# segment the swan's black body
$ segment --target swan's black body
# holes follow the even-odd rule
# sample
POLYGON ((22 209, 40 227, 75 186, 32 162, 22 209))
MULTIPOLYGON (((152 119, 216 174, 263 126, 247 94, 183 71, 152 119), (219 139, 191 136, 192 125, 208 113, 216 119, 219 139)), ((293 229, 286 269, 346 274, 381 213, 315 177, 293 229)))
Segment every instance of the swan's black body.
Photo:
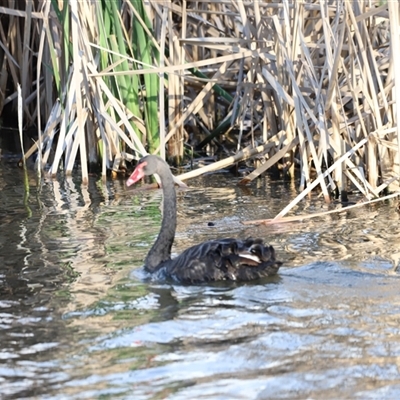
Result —
POLYGON ((189 248, 175 258, 171 259, 171 249, 174 239, 176 227, 176 195, 173 177, 167 164, 160 157, 149 155, 140 160, 135 170, 127 181, 128 187, 146 175, 158 174, 161 180, 164 198, 162 226, 158 237, 145 259, 145 269, 161 277, 169 278, 186 283, 195 283, 224 280, 230 280, 247 281, 276 274, 282 263, 275 260, 275 253, 272 246, 265 245, 261 239, 249 239, 245 240, 229 239, 223 239, 208 241, 189 248))

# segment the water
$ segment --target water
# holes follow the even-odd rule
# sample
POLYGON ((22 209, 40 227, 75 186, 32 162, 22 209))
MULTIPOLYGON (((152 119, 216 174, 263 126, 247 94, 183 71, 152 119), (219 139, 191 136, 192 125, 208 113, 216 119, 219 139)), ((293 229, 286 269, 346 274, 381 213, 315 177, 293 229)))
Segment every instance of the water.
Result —
MULTIPOLYGON (((277 276, 246 284, 226 283, 190 286, 145 282, 140 265, 158 231, 160 220, 160 192, 127 191, 123 181, 110 181, 103 185, 91 176, 89 187, 82 187, 78 178, 47 180, 38 189, 34 176, 30 176, 30 196, 24 201, 23 173, 4 162, 0 168, 1 199, 0 226, 0 399, 211 399, 398 398, 400 394, 399 358, 400 354, 400 325, 399 274, 392 269, 399 257, 399 217, 392 201, 301 222, 268 226, 243 226, 240 221, 274 217, 296 194, 293 185, 262 178, 247 189, 235 186, 236 179, 227 174, 211 175, 190 181, 192 188, 178 192, 178 230, 174 252, 178 253, 188 246, 214 237, 235 236, 264 236, 275 247, 284 264, 277 276)), ((318 212, 331 208, 315 195, 299 204, 294 213, 318 212)))

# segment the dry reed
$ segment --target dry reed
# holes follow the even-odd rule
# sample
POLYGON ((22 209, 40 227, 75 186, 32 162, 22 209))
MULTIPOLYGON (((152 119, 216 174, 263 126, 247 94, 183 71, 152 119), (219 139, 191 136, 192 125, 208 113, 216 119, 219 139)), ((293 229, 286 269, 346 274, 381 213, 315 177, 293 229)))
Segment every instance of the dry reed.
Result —
POLYGON ((121 0, 121 8, 109 11, 122 26, 114 41, 101 42, 103 29, 100 17, 100 1, 58 2, 59 10, 54 9, 55 3, 26 1, 24 10, 15 10, 11 5, 0 7, 0 14, 7 15, 0 23, 1 64, 9 76, 0 78, 0 112, 7 103, 16 101, 16 93, 6 94, 8 81, 22 85, 25 124, 38 123, 39 145, 43 164, 53 176, 61 165, 70 174, 79 153, 83 179, 87 180, 87 164, 101 159, 103 177, 108 169, 118 171, 123 164, 128 147, 135 157, 146 153, 145 144, 154 146, 152 151, 167 151, 168 155, 180 160, 194 130, 210 133, 210 138, 203 141, 204 145, 233 128, 238 131, 236 151, 261 145, 266 162, 245 179, 249 182, 276 163, 293 176, 296 168, 300 171, 299 196, 279 216, 284 215, 313 188, 319 186, 327 202, 334 189, 344 190, 351 184, 368 198, 378 197, 382 189, 397 190, 400 169, 398 131, 399 108, 395 100, 400 97, 399 58, 399 3, 391 1, 305 1, 283 0, 278 2, 233 0, 173 1, 151 0, 140 2, 142 9, 133 7, 131 1, 121 0), (129 86, 138 90, 134 101, 123 93, 129 86), (158 143, 152 136, 158 124, 161 120, 158 143), (144 35, 149 48, 134 42, 144 35), (142 58, 138 58, 132 47, 142 46, 142 58), (158 110, 149 102, 151 97, 159 106, 158 110))

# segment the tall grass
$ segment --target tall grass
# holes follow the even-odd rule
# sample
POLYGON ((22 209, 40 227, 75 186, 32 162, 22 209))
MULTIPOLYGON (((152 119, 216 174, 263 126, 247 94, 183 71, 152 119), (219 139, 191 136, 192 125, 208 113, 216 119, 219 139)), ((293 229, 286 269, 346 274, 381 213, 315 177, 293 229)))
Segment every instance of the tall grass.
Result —
POLYGON ((25 9, 20 11, 10 7, 0 7, 0 13, 8 17, 0 21, 1 63, 10 78, 0 80, 0 109, 17 98, 12 91, 5 98, 6 86, 22 84, 25 124, 38 123, 43 166, 48 165, 49 174, 55 175, 62 164, 67 173, 71 172, 79 155, 83 179, 87 180, 87 165, 101 162, 103 177, 107 170, 120 171, 126 160, 150 152, 164 152, 177 161, 183 160, 185 142, 194 145, 193 134, 201 131, 200 139, 196 136, 197 150, 202 152, 210 144, 236 132, 237 150, 262 144, 264 163, 241 183, 247 183, 274 165, 293 176, 296 170, 300 171, 299 189, 302 197, 318 185, 327 202, 334 189, 345 190, 351 184, 368 198, 376 197, 384 190, 397 190, 400 169, 398 131, 399 111, 395 101, 400 97, 399 67, 399 3, 391 1, 306 1, 282 0, 278 2, 244 1, 128 1, 56 1, 36 3, 26 0, 25 9))

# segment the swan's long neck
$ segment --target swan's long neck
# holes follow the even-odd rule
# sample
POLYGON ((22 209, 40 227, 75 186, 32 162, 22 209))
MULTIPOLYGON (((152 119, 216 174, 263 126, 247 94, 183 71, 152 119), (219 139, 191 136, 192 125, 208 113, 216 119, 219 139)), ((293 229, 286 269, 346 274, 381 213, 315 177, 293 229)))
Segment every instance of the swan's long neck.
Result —
POLYGON ((157 270, 163 262, 170 260, 171 249, 174 239, 176 227, 176 195, 173 177, 167 164, 162 165, 160 162, 160 168, 157 169, 157 173, 160 177, 163 193, 163 213, 161 229, 157 238, 157 239, 150 250, 146 258, 145 265, 150 272, 157 270))

